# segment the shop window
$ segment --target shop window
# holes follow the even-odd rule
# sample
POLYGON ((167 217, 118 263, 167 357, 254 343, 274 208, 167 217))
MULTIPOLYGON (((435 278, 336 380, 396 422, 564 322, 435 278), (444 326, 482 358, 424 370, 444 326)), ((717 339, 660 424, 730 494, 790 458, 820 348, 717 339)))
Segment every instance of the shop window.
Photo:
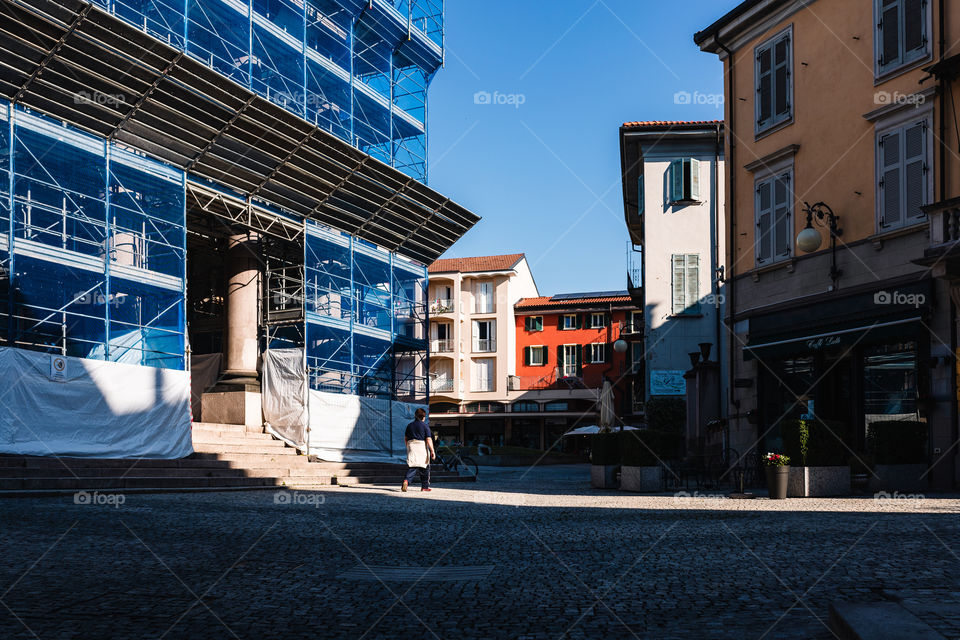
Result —
POLYGON ((519 401, 514 403, 511 408, 512 412, 516 413, 521 412, 536 412, 540 411, 539 403, 532 401, 519 401))
POLYGON ((864 352, 863 397, 865 420, 868 427, 871 422, 883 420, 913 420, 917 418, 917 367, 916 342, 906 342, 869 347, 864 352))

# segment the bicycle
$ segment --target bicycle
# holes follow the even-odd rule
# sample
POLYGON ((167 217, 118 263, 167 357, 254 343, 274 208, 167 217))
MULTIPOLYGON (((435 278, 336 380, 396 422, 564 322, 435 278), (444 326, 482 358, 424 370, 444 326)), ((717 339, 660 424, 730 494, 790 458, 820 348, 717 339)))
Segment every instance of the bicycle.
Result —
POLYGON ((476 479, 479 471, 478 464, 470 457, 466 455, 460 455, 463 451, 463 447, 455 443, 456 450, 446 445, 440 447, 437 453, 437 462, 447 471, 455 472, 462 476, 467 476, 476 479))

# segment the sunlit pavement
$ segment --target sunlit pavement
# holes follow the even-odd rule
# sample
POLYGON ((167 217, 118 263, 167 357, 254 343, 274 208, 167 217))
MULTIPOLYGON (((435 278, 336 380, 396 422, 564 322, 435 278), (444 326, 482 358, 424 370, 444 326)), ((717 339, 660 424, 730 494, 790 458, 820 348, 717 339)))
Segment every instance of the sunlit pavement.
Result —
POLYGON ((72 498, 12 499, 1 502, 0 539, 5 554, 0 573, 0 638, 633 638, 833 638, 826 625, 830 601, 874 601, 898 597, 923 609, 923 619, 946 636, 960 636, 960 621, 950 614, 960 603, 960 498, 929 495, 880 500, 869 498, 734 501, 710 494, 644 496, 589 489, 586 465, 527 469, 482 469, 478 484, 435 485, 434 491, 401 493, 397 486, 336 488, 317 492, 262 492, 96 496, 79 505, 72 498))

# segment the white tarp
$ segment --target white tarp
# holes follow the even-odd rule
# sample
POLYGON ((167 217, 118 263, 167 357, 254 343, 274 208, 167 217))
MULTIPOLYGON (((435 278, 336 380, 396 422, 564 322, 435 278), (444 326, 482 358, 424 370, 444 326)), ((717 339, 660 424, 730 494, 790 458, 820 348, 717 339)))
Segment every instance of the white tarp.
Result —
POLYGON ((262 360, 262 410, 268 432, 285 441, 292 446, 302 450, 306 449, 306 439, 309 420, 306 403, 308 390, 303 349, 269 349, 264 352, 262 360))
POLYGON ((49 456, 56 455, 76 457, 177 459, 192 454, 190 394, 190 377, 188 372, 79 358, 64 357, 12 348, 0 347, 0 445, 0 453, 49 456))
POLYGON ((406 459, 404 432, 407 424, 413 420, 415 410, 423 405, 318 391, 311 389, 309 393, 309 412, 310 420, 309 453, 329 461, 376 461, 381 460, 402 461, 406 459))

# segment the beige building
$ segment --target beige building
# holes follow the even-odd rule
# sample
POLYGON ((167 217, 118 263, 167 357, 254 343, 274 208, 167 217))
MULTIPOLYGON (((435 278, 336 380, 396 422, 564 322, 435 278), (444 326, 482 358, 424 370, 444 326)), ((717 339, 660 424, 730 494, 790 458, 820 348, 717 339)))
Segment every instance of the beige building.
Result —
POLYGON ((434 430, 453 439, 461 439, 460 422, 464 417, 476 417, 466 421, 466 428, 481 439, 498 441, 502 438, 503 420, 486 420, 483 414, 492 413, 491 407, 502 407, 508 400, 508 376, 515 375, 516 332, 513 314, 514 304, 522 298, 538 296, 538 289, 523 253, 467 258, 439 259, 429 266, 430 364, 430 390, 431 420, 434 430))
POLYGON ((926 436, 911 443, 930 470, 918 479, 922 488, 957 485, 956 311, 958 275, 953 256, 960 228, 956 196, 960 195, 958 160, 948 141, 958 139, 955 86, 960 37, 960 6, 944 0, 748 0, 693 37, 702 50, 718 55, 724 65, 726 146, 726 323, 732 337, 729 364, 732 386, 729 416, 734 449, 777 450, 783 420, 798 418, 829 423, 842 459, 857 468, 869 454, 871 425, 884 421, 925 426, 926 436))

